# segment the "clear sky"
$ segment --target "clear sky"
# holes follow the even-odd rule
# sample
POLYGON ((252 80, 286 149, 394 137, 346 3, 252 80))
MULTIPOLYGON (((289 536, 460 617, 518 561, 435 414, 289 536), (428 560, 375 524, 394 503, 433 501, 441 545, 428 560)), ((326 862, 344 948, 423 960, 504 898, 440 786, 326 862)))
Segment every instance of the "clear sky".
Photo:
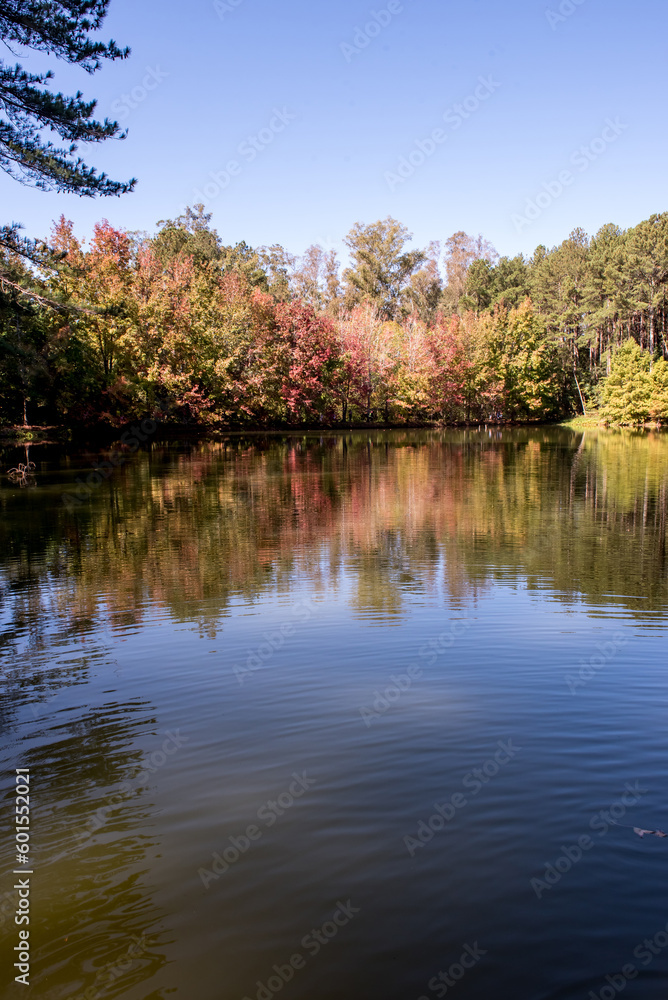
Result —
MULTIPOLYGON (((355 221, 372 222, 391 214, 410 228, 419 246, 461 230, 487 237, 502 254, 530 253, 540 242, 552 247, 579 225, 591 234, 608 221, 627 227, 668 208, 665 39, 668 8, 664 0, 469 0, 455 4, 444 0, 339 0, 335 3, 312 0, 112 0, 103 35, 133 49, 127 62, 107 65, 93 77, 51 59, 57 88, 99 98, 98 115, 116 117, 130 130, 127 140, 85 148, 84 158, 117 179, 139 178, 134 194, 94 200, 38 192, 0 175, 3 221, 22 221, 31 236, 47 235, 52 220, 64 212, 84 237, 100 217, 126 229, 154 231, 158 220, 176 216, 187 205, 203 199, 225 243, 280 244, 297 254, 314 242, 337 247, 355 221)), ((27 68, 43 66, 43 58, 22 59, 27 68)))

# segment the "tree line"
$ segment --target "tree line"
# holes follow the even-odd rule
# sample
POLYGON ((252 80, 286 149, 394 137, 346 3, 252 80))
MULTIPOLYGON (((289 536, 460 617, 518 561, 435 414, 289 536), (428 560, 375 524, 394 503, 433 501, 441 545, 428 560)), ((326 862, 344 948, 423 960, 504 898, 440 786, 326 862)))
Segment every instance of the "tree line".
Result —
POLYGON ((557 248, 538 247, 532 256, 500 257, 487 240, 460 232, 423 250, 410 248, 411 233, 393 218, 353 226, 345 240, 350 260, 342 269, 335 252, 313 245, 299 258, 279 246, 225 245, 201 204, 175 219, 160 221, 156 234, 130 233, 100 221, 87 244, 75 235, 72 223, 61 217, 46 240, 23 255, 17 233, 12 244, 0 246, 0 418, 5 423, 117 424, 151 415, 173 421, 226 426, 287 426, 304 424, 547 421, 600 408, 605 418, 622 423, 668 420, 668 344, 666 338, 666 282, 668 278, 668 213, 657 215, 626 231, 607 224, 592 238, 577 229, 557 248))

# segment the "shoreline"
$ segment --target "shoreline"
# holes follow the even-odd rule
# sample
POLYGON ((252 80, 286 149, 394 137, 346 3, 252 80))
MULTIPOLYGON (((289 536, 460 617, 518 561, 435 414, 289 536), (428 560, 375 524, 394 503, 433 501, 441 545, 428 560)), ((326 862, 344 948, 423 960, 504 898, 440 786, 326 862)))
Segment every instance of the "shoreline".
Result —
MULTIPOLYGON (((552 427, 561 425, 554 421, 453 422, 425 421, 408 423, 365 422, 287 425, 210 425, 191 423, 159 423, 151 438, 168 439, 172 437, 185 435, 200 439, 214 439, 221 435, 277 435, 343 433, 366 431, 396 431, 494 429, 552 427)), ((117 441, 142 423, 138 420, 116 427, 109 425, 81 426, 73 425, 32 425, 25 427, 18 425, 0 427, 0 443, 38 444, 51 443, 71 443, 102 440, 117 441)))
MULTIPOLYGON (((292 425, 215 426, 190 423, 186 424, 170 423, 158 424, 157 431, 150 434, 151 440, 167 440, 184 436, 200 440, 214 440, 220 436, 277 436, 356 433, 365 431, 482 430, 561 428, 575 431, 598 430, 621 430, 662 432, 668 428, 655 422, 632 425, 610 424, 597 414, 593 413, 586 417, 580 416, 554 421, 451 422, 430 421, 410 423, 390 423, 366 422, 292 425)), ((85 444, 89 442, 115 442, 132 433, 139 421, 116 427, 105 425, 87 427, 67 425, 19 425, 0 427, 0 445, 85 444)))

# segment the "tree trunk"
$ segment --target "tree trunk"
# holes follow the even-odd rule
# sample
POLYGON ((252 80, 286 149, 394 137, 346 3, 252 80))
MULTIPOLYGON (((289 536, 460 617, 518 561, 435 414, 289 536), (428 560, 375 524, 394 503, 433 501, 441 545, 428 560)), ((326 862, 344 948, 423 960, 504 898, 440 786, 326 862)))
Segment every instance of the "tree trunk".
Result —
POLYGON ((585 417, 587 416, 585 404, 577 377, 575 369, 574 370, 574 377, 580 398, 581 403, 583 412, 583 416, 585 417))

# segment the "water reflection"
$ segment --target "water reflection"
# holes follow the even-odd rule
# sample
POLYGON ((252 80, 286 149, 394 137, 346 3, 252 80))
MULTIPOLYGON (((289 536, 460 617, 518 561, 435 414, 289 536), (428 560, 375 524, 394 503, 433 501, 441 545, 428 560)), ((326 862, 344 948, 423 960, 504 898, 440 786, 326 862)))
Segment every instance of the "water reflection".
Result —
MULTIPOLYGON (((257 989, 349 896, 362 912, 289 987, 291 998, 397 1000, 426 991, 429 980, 479 938, 489 955, 458 988, 463 997, 576 997, 599 985, 616 955, 659 926, 664 899, 654 889, 660 843, 634 842, 632 830, 612 829, 595 853, 539 904, 528 881, 632 781, 642 778, 650 789, 631 822, 663 827, 663 751, 668 436, 545 429, 234 436, 216 441, 171 441, 132 457, 82 505, 67 510, 62 498, 103 454, 75 454, 34 446, 36 489, 0 484, 0 654, 3 781, 19 765, 37 775, 34 988, 48 1000, 81 995, 88 989, 136 1000, 196 995, 201 1000, 239 1000, 257 989), (409 857, 403 839, 509 737, 523 752, 429 847, 409 857), (270 827, 215 885, 204 888, 198 874, 302 773, 318 778, 313 790, 270 827), (614 635, 609 617, 624 631, 624 644, 590 680, 571 691, 566 678, 614 635), (422 672, 385 711, 376 711, 377 698, 415 660, 422 672), (234 676, 284 625, 289 627, 263 672, 234 676), (190 742, 172 758, 163 747, 170 727, 182 727, 190 742), (456 620, 468 626, 432 657, 428 642, 448 634, 456 620), (363 724, 362 705, 374 710, 373 726, 363 724)), ((9 834, 0 847, 11 858, 9 834)))
MULTIPOLYGON (((12 759, 3 755, 3 771, 7 776, 17 761, 30 770, 31 782, 31 872, 31 986, 43 998, 88 995, 115 997, 132 995, 133 988, 153 979, 166 960, 165 951, 171 939, 165 931, 164 913, 153 897, 151 871, 161 844, 150 789, 135 780, 146 763, 140 746, 156 725, 148 702, 109 702, 93 708, 68 699, 66 692, 37 703, 26 696, 25 684, 18 687, 18 705, 11 705, 8 741, 14 740, 12 759), (40 717, 35 721, 32 712, 20 712, 23 695, 23 709, 39 705, 40 717)), ((2 909, 0 933, 12 946, 17 938, 11 889, 2 909)), ((85 661, 75 665, 65 688, 85 683, 80 673, 86 670, 85 661)), ((6 830, 1 842, 3 857, 12 857, 12 831, 6 830)), ((45 690, 53 689, 65 679, 56 671, 45 690)), ((7 966, 1 975, 9 993, 12 975, 7 966)), ((36 671, 35 690, 45 691, 42 674, 36 671)), ((13 793, 6 792, 6 807, 13 809, 13 793)))
POLYGON ((595 607, 612 602, 657 613, 665 608, 667 435, 624 432, 574 432, 552 427, 544 430, 361 433, 295 437, 237 437, 219 442, 156 445, 123 467, 82 506, 67 512, 61 494, 82 470, 72 458, 55 471, 47 453, 40 472, 41 490, 19 495, 5 484, 0 494, 3 514, 0 537, 7 559, 1 569, 6 622, 1 641, 15 649, 16 623, 31 622, 34 644, 49 617, 44 601, 56 601, 52 610, 75 622, 104 614, 111 627, 143 621, 149 601, 184 619, 200 618, 203 628, 213 627, 233 598, 250 599, 307 573, 316 586, 339 586, 344 574, 354 581, 350 602, 361 613, 373 612, 383 621, 400 617, 406 595, 444 588, 454 600, 498 577, 526 577, 531 588, 549 587, 565 600, 580 598, 595 607), (98 583, 102 572, 107 606, 102 606, 98 583))

